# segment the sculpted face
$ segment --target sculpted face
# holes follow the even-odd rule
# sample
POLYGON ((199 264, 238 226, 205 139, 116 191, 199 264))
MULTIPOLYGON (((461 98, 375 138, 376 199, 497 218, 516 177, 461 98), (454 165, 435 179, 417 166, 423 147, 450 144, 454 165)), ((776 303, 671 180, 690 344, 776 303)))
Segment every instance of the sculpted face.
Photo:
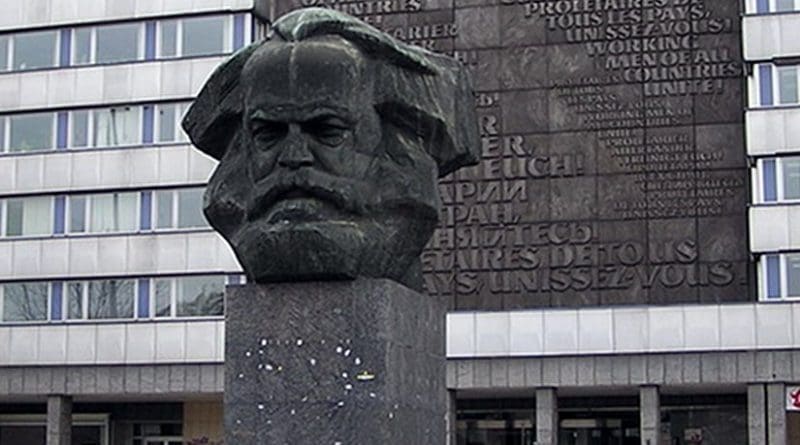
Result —
POLYGON ((244 105, 241 126, 210 182, 206 198, 206 214, 211 224, 230 241, 250 278, 258 282, 312 279, 351 278, 361 275, 394 279, 412 287, 419 287, 419 253, 436 225, 438 201, 436 190, 437 167, 433 159, 424 152, 421 141, 381 117, 376 109, 374 67, 358 48, 339 37, 328 36, 298 42, 265 44, 252 55, 242 71, 244 105))

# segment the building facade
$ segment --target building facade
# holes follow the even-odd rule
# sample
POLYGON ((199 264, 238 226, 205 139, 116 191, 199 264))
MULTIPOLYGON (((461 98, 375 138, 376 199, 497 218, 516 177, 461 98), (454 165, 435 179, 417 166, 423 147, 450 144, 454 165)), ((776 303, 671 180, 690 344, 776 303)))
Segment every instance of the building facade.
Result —
POLYGON ((474 70, 484 158, 482 165, 442 180, 443 221, 424 256, 428 292, 451 303, 447 333, 450 440, 457 445, 602 444, 800 444, 800 326, 800 216, 793 215, 800 188, 800 0, 647 0, 565 1, 391 0, 387 1, 119 0, 8 0, 0 22, 0 444, 51 443, 70 433, 74 445, 222 443, 224 286, 245 281, 230 248, 209 228, 200 211, 203 188, 215 162, 192 148, 179 126, 181 115, 213 69, 231 53, 264 35, 270 19, 299 6, 325 6, 354 14, 405 41, 455 55, 474 70))

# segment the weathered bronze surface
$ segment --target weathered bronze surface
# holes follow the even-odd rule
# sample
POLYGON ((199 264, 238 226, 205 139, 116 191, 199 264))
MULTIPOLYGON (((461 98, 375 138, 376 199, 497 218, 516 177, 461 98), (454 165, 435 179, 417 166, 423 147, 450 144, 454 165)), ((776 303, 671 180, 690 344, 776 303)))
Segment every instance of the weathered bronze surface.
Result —
POLYGON ((231 243, 249 278, 257 282, 301 281, 364 277, 389 278, 421 290, 420 254, 435 228, 441 207, 436 180, 460 167, 478 161, 479 143, 473 94, 464 68, 453 59, 402 43, 349 16, 328 9, 312 8, 288 14, 274 23, 269 38, 241 50, 213 74, 185 117, 184 126, 196 146, 221 161, 206 191, 205 214, 212 225, 231 243))

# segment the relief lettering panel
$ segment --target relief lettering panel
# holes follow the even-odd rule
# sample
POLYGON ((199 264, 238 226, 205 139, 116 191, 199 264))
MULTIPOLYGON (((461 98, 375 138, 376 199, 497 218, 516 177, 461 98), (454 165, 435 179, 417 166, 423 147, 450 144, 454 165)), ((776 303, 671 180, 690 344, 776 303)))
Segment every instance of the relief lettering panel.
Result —
POLYGON ((449 299, 452 309, 512 309, 556 306, 735 301, 752 300, 752 267, 748 259, 746 216, 748 182, 743 143, 743 86, 738 3, 725 0, 389 0, 380 1, 280 0, 275 3, 276 16, 305 5, 329 7, 355 15, 402 40, 457 57, 471 69, 475 83, 483 153, 483 162, 443 179, 440 186, 443 203, 442 222, 422 256, 427 291, 449 299))

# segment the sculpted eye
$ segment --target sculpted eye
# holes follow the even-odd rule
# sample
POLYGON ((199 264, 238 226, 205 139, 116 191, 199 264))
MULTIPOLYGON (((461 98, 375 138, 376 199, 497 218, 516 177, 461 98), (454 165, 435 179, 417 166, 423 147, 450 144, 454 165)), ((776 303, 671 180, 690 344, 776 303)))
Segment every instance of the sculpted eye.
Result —
POLYGON ((304 132, 309 134, 321 143, 333 147, 342 144, 352 129, 351 125, 345 121, 335 116, 323 116, 305 122, 302 126, 304 132))
POLYGON ((255 139, 268 145, 271 145, 285 137, 288 132, 288 123, 277 121, 272 121, 260 119, 252 120, 251 127, 251 131, 255 139))

